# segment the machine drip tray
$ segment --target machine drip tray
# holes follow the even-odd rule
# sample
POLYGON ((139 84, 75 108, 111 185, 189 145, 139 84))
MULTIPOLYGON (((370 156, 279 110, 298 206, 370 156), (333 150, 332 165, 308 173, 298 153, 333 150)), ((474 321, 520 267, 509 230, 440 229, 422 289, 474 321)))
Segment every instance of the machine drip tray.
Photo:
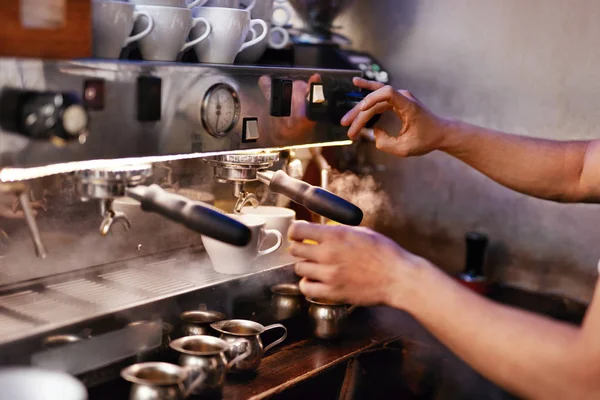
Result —
POLYGON ((272 269, 292 264, 296 261, 285 252, 277 252, 270 256, 261 258, 260 270, 252 274, 244 275, 222 275, 213 270, 206 253, 193 250, 182 250, 93 268, 85 270, 3 288, 0 292, 0 345, 54 331, 65 327, 160 301, 231 281, 242 280, 250 275, 259 274, 272 269))

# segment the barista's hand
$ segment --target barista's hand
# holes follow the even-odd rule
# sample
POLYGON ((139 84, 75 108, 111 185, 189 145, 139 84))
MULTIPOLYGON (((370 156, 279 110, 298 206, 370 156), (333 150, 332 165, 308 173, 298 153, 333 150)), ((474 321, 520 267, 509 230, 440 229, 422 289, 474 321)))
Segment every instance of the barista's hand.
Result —
POLYGON ((373 91, 359 104, 346 115, 341 122, 343 126, 350 126, 348 133, 349 139, 355 139, 368 122, 376 115, 392 110, 402 121, 402 128, 395 136, 379 128, 374 129, 377 149, 403 157, 422 155, 441 148, 444 137, 444 129, 450 122, 435 115, 419 102, 410 92, 402 90, 396 90, 392 87, 360 78, 355 78, 353 82, 357 87, 373 91))
POLYGON ((290 239, 294 241, 290 247, 291 254, 306 261, 296 263, 296 273, 303 277, 299 287, 308 298, 318 298, 366 306, 375 305, 389 305, 394 298, 394 304, 398 304, 399 293, 403 293, 402 297, 409 296, 411 278, 425 261, 407 252, 391 240, 366 228, 320 225, 296 221, 289 230, 290 239), (301 243, 305 240, 311 240, 319 244, 301 243))

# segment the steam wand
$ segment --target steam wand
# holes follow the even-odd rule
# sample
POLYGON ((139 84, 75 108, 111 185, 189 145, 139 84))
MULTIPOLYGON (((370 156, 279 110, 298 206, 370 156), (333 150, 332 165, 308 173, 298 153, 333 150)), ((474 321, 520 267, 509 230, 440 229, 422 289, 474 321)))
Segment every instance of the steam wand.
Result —
MULTIPOLYGON (((331 167, 325 158, 320 151, 321 149, 316 148, 312 148, 309 150, 313 159, 317 165, 320 171, 321 179, 321 188, 327 191, 329 183, 329 176, 331 169, 331 167)), ((327 218, 321 215, 319 220, 321 224, 327 224, 327 218)))
POLYGON ((41 236, 34 214, 27 189, 25 184, 21 183, 14 183, 10 184, 0 184, 0 192, 11 192, 18 195, 19 201, 33 241, 36 253, 39 258, 44 259, 47 257, 47 251, 42 241, 41 236))

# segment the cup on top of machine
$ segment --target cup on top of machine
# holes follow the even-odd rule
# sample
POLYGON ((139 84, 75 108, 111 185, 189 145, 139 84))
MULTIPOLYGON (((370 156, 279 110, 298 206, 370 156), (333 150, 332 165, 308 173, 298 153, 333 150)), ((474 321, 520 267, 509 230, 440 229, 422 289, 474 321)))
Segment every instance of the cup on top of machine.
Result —
POLYGON ((148 13, 141 10, 137 10, 134 4, 116 1, 94 1, 92 5, 93 33, 93 53, 96 58, 118 59, 122 48, 149 35, 154 30, 154 20, 148 13), (135 22, 145 20, 144 29, 139 30, 135 35, 130 36, 135 22))
MULTIPOLYGON (((145 12, 153 18, 154 22, 154 28, 150 34, 139 40, 139 49, 144 60, 157 61, 176 61, 179 54, 184 51, 200 43, 205 40, 210 36, 212 29, 211 24, 204 18, 200 16, 194 18, 191 10, 187 8, 177 7, 142 5, 138 5, 135 9, 145 12), (199 25, 203 25, 203 29, 200 34, 196 35, 196 30, 191 34, 192 40, 187 41, 190 31, 199 25)), ((135 24, 134 33, 145 31, 147 25, 142 21, 137 20, 135 24)))
MULTIPOLYGON (((230 8, 206 7, 195 7, 193 10, 194 17, 204 18, 209 22, 212 27, 212 31, 206 40, 199 43, 194 46, 198 59, 202 63, 229 64, 233 63, 238 53, 252 46, 259 44, 266 36, 269 31, 266 21, 259 19, 252 20, 250 11, 230 8), (262 27, 262 33, 258 36, 253 28, 259 25, 262 27), (251 31, 250 41, 245 41, 251 31)), ((202 26, 197 26, 192 29, 192 36, 199 36, 205 34, 202 26)))
POLYGON ((209 0, 130 0, 131 3, 138 5, 163 6, 169 7, 188 8, 192 8, 198 6, 203 6, 209 0))
POLYGON ((281 246, 283 240, 283 236, 278 230, 265 228, 266 223, 265 219, 255 215, 247 215, 229 214, 230 217, 246 225, 251 230, 251 240, 248 245, 241 247, 233 246, 202 235, 202 242, 216 272, 227 274, 240 274, 252 272, 254 267, 254 263, 257 258, 270 254, 278 250, 281 246), (274 236, 276 240, 275 244, 269 248, 261 250, 262 245, 269 236, 274 236))
MULTIPOLYGON (((256 4, 257 0, 252 0, 248 1, 244 4, 240 4, 240 0, 207 0, 204 4, 204 6, 209 7, 219 7, 224 8, 243 9, 249 11, 253 10, 256 4)), ((258 0, 266 2, 272 0, 258 0)))

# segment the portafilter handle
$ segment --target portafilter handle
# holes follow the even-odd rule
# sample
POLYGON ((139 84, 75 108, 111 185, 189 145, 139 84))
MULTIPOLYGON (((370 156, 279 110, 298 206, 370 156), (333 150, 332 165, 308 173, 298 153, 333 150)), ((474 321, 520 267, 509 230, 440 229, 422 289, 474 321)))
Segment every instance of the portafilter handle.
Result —
POLYGON ((219 241, 236 246, 245 246, 251 241, 251 232, 247 226, 231 218, 202 202, 194 201, 179 195, 167 192, 157 185, 130 187, 126 189, 126 195, 141 202, 141 207, 144 211, 156 213, 175 222, 179 223, 196 232, 219 241))
POLYGON ((271 191, 285 196, 297 203, 316 213, 329 219, 345 225, 358 226, 362 221, 363 217, 363 213, 361 209, 355 205, 328 191, 311 185, 303 181, 292 178, 282 171, 261 171, 257 172, 258 180, 268 185, 271 191))

